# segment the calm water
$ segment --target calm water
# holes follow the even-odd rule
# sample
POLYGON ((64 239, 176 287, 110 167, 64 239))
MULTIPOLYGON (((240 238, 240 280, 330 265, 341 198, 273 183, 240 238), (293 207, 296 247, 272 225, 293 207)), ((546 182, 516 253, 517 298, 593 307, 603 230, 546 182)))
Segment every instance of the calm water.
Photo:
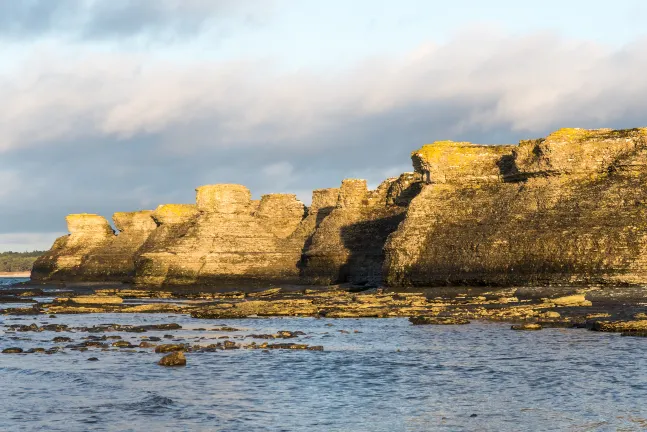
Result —
MULTIPOLYGON (((103 431, 151 430, 242 431, 381 431, 470 430, 494 431, 547 430, 595 431, 647 429, 647 338, 630 338, 579 330, 550 329, 537 332, 514 332, 507 324, 475 323, 465 326, 411 326, 406 319, 288 319, 196 320, 184 316, 160 314, 120 315, 116 314, 43 317, 0 317, 0 347, 51 347, 55 336, 70 336, 76 343, 86 333, 8 333, 4 324, 57 323, 81 326, 115 322, 124 324, 179 323, 184 328, 171 334, 193 343, 212 343, 191 339, 273 332, 280 330, 305 331, 297 342, 325 346, 325 352, 240 350, 187 354, 188 364, 185 368, 162 368, 155 364, 161 355, 152 353, 105 352, 96 349, 85 352, 68 351, 56 354, 0 354, 0 383, 2 390, 0 430, 103 431), (200 331, 224 324, 240 328, 241 332, 200 331), (88 357, 99 357, 99 362, 87 362, 88 357)), ((163 336, 166 332, 120 333, 126 340, 139 341, 142 336, 163 336)))

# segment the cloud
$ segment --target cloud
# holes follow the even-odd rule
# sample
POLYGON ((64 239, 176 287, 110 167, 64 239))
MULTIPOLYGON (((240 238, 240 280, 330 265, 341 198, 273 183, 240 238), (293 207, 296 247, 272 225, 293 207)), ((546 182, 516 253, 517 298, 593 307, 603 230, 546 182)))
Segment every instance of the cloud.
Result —
POLYGON ((64 214, 87 211, 110 216, 114 211, 133 210, 166 202, 193 202, 195 186, 210 183, 243 183, 256 195, 272 192, 297 192, 302 199, 308 189, 338 186, 343 177, 364 176, 372 186, 410 166, 409 153, 425 143, 440 139, 466 140, 483 143, 513 143, 521 139, 542 136, 560 127, 631 127, 647 125, 647 84, 642 75, 647 66, 647 39, 618 48, 541 33, 519 37, 480 30, 461 34, 446 44, 428 44, 401 56, 364 59, 350 69, 332 74, 317 70, 283 71, 270 61, 195 61, 191 63, 167 62, 151 54, 95 53, 80 47, 60 47, 54 56, 37 50, 11 73, 0 74, 0 90, 6 110, 0 110, 0 171, 18 174, 21 188, 5 192, 0 203, 0 230, 7 232, 64 232, 64 214))
POLYGON ((244 22, 258 21, 270 5, 268 1, 242 2, 235 0, 68 0, 0 0, 0 34, 11 37, 35 37, 53 34, 82 39, 99 40, 140 37, 170 40, 174 38, 193 36, 204 30, 206 26, 233 17, 244 22))

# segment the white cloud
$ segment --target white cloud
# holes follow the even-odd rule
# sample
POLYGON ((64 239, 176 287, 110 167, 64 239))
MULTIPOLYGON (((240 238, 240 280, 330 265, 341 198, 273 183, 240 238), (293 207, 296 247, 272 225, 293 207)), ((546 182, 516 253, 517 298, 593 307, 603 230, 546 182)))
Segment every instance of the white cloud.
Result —
POLYGON ((463 113, 460 121, 450 126, 456 132, 475 127, 488 128, 506 125, 513 130, 538 131, 554 125, 576 125, 587 122, 602 126, 647 107, 647 83, 641 73, 647 65, 647 41, 641 40, 620 49, 579 41, 566 40, 547 33, 519 37, 479 34, 465 34, 444 45, 424 46, 403 57, 374 59, 336 76, 326 76, 318 71, 283 74, 267 62, 198 62, 189 65, 165 62, 146 54, 92 53, 79 48, 60 48, 64 52, 48 56, 39 51, 24 64, 18 73, 0 77, 4 103, 13 108, 0 112, 0 152, 28 146, 47 146, 56 141, 84 138, 91 146, 93 139, 108 137, 115 140, 156 134, 173 136, 178 131, 199 125, 204 135, 169 145, 183 148, 205 146, 251 146, 296 145, 307 148, 309 137, 373 116, 382 116, 402 108, 435 104, 449 108, 460 105, 463 113))
POLYGON ((410 170, 409 153, 424 143, 440 139, 466 139, 488 143, 510 143, 517 139, 540 136, 559 127, 631 127, 647 125, 647 81, 643 77, 647 64, 647 38, 620 48, 562 38, 546 32, 513 38, 487 29, 463 34, 445 44, 426 44, 403 56, 359 60, 354 68, 333 74, 315 70, 284 73, 270 61, 169 61, 152 52, 129 54, 117 51, 92 51, 88 46, 39 41, 12 66, 0 70, 0 93, 7 109, 0 110, 0 230, 24 232, 33 229, 56 231, 64 228, 64 214, 85 211, 109 215, 115 211, 151 208, 163 202, 193 202, 193 188, 202 184, 242 182, 257 196, 272 192, 296 192, 307 203, 311 188, 337 187, 344 177, 365 177, 373 188, 385 178, 410 170))

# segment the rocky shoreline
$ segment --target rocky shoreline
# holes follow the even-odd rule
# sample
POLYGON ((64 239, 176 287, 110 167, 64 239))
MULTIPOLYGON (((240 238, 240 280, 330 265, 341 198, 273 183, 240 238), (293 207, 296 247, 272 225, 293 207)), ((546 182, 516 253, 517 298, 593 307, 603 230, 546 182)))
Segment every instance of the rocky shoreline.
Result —
MULTIPOLYGON (((330 327, 336 322, 356 323, 358 319, 407 318, 412 326, 463 326, 475 321, 508 322, 512 331, 539 331, 546 328, 573 329, 619 333, 623 336, 647 337, 647 305, 642 300, 642 289, 627 287, 610 290, 606 287, 491 288, 479 287, 451 287, 422 290, 377 288, 350 285, 273 287, 261 290, 234 290, 214 292, 190 290, 141 289, 125 284, 63 285, 39 285, 22 283, 3 290, 0 296, 0 316, 2 323, 3 342, 0 353, 8 355, 39 354, 49 355, 72 352, 88 352, 87 361, 100 361, 105 351, 154 355, 156 364, 165 367, 179 367, 189 365, 194 355, 231 350, 255 350, 266 354, 274 350, 325 351, 325 346, 306 343, 310 336, 299 330, 282 330, 272 333, 241 332, 236 323, 250 318, 295 317, 327 320, 330 327), (135 325, 122 323, 130 316, 146 317, 153 314, 173 319, 181 317, 200 326, 191 330, 192 336, 187 335, 183 326, 174 322, 135 325), (109 324, 86 324, 97 321, 83 316, 111 316, 109 324), (82 318, 73 320, 86 325, 63 324, 60 318, 71 315, 82 318), (12 345, 11 340, 40 342, 36 345, 12 345), (55 334, 47 345, 42 345, 47 334, 55 334)), ((350 329, 337 331, 350 334, 350 329)))
POLYGON ((197 319, 232 319, 276 317, 355 318, 408 318, 413 325, 454 325, 468 324, 472 319, 520 324, 516 330, 535 330, 543 328, 584 328, 596 331, 618 332, 631 336, 647 336, 647 309, 642 288, 620 287, 613 289, 606 287, 549 287, 542 289, 534 287, 509 288, 461 287, 436 288, 424 290, 407 289, 369 288, 347 284, 331 286, 295 286, 252 291, 230 291, 218 292, 148 289, 140 289, 118 284, 72 287, 58 286, 55 299, 51 300, 47 286, 17 284, 13 289, 4 290, 0 300, 6 307, 0 313, 5 316, 118 313, 122 314, 161 313, 185 314, 197 319), (30 305, 13 307, 11 303, 22 303, 30 305))
POLYGON ((410 318, 412 325, 466 324, 473 320, 508 321, 514 330, 538 330, 545 327, 581 328, 643 337, 647 331, 647 191, 647 128, 620 130, 561 129, 544 138, 499 146, 443 141, 423 146, 411 154, 414 171, 386 180, 372 191, 362 179, 345 179, 338 188, 314 190, 309 208, 290 194, 268 194, 255 201, 246 186, 229 184, 198 186, 195 204, 163 204, 153 211, 119 212, 113 215, 114 229, 102 215, 76 214, 66 217, 70 234, 56 240, 51 249, 35 262, 30 283, 2 293, 2 303, 30 303, 27 307, 7 307, 1 312, 5 315, 111 313, 178 313, 198 319, 231 319, 278 316, 329 318, 410 318), (52 302, 41 301, 48 283, 60 288, 52 302))

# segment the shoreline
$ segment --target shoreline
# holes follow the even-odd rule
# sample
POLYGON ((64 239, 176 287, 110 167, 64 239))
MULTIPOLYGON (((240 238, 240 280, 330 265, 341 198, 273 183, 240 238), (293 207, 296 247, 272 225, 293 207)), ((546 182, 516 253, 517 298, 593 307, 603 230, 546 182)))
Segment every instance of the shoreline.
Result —
POLYGON ((29 278, 31 273, 29 272, 0 272, 0 278, 20 278, 24 277, 29 278))
POLYGON ((513 330, 539 330, 543 328, 579 328, 607 332, 620 332, 628 336, 647 336, 647 309, 642 288, 617 287, 611 290, 594 287, 563 287, 559 289, 497 288, 454 287, 450 289, 398 291, 381 288, 373 288, 357 291, 356 287, 340 285, 314 288, 276 287, 260 291, 192 292, 160 288, 156 290, 138 288, 126 285, 116 286, 60 285, 53 287, 16 284, 0 296, 0 303, 27 303, 31 306, 6 307, 0 311, 1 315, 41 315, 123 313, 173 313, 187 315, 198 321, 202 319, 233 319, 285 317, 344 318, 408 318, 413 325, 460 325, 475 321, 507 322, 513 324, 513 330), (57 288, 54 301, 41 301, 41 297, 52 297, 49 288, 57 288))

